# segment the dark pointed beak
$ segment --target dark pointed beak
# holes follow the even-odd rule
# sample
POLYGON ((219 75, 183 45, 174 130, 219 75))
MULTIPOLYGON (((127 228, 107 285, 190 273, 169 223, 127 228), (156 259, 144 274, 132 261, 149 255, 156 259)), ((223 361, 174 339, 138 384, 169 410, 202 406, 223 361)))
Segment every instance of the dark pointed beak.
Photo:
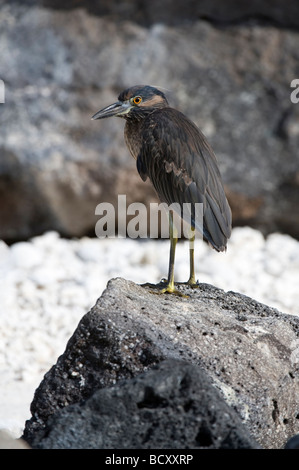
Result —
POLYGON ((124 102, 118 101, 102 109, 95 114, 93 115, 91 119, 94 120, 101 119, 113 116, 117 116, 119 115, 126 114, 129 110, 130 107, 127 102, 124 102))

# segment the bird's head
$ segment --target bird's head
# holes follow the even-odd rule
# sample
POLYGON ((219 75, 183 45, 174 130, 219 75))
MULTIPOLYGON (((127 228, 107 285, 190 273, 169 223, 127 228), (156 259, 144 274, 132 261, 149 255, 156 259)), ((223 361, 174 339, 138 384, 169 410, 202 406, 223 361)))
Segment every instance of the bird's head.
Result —
POLYGON ((168 106, 167 100, 164 94, 156 88, 149 86, 138 85, 123 91, 118 97, 118 101, 98 111, 92 118, 93 120, 114 116, 121 117, 127 119, 134 118, 139 118, 155 109, 168 106))

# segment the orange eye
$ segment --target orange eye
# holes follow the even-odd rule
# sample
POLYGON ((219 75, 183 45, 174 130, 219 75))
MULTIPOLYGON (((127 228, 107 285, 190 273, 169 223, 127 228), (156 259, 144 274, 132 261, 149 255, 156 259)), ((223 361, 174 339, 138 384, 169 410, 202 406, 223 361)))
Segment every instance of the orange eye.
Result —
POLYGON ((141 103, 142 99, 140 96, 137 96, 133 98, 133 103, 137 105, 141 103))

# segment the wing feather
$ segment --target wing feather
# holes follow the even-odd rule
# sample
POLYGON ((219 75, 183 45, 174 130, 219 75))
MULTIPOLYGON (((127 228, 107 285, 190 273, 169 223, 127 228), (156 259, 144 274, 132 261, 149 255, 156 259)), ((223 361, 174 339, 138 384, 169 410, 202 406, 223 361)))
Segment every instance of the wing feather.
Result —
POLYGON ((215 249, 219 251, 225 250, 227 241, 231 233, 231 211, 224 190, 216 158, 206 139, 199 129, 185 116, 177 110, 170 108, 163 108, 152 113, 144 120, 142 146, 137 159, 137 168, 140 175, 143 180, 149 177, 160 199, 169 205, 176 202, 182 207, 184 203, 191 203, 191 209, 192 223, 215 249), (194 217, 194 203, 203 203, 203 226, 199 226, 194 217))

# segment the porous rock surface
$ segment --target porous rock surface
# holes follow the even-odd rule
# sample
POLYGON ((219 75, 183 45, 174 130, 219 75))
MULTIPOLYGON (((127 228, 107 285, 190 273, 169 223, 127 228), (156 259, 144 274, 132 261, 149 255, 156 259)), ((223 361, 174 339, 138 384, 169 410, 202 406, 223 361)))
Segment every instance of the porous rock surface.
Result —
POLYGON ((83 403, 78 403, 64 408, 51 417, 44 431, 44 437, 38 436, 36 448, 78 448, 85 449, 94 448, 127 449, 162 448, 166 449, 193 448, 206 448, 210 449, 225 448, 233 449, 240 448, 258 448, 258 445, 248 432, 235 411, 227 405, 200 367, 173 359, 161 362, 158 366, 131 379, 121 382, 113 387, 98 390, 83 403))
POLYGON ((31 406, 32 418, 27 421, 23 436, 30 444, 41 445, 50 417, 60 410, 88 399, 98 390, 115 385, 120 386, 120 381, 134 377, 166 359, 178 359, 197 366, 204 370, 227 404, 235 410, 250 434, 263 448, 281 448, 291 436, 299 432, 299 411, 297 398, 299 390, 299 366, 291 346, 297 341, 299 333, 299 318, 283 314, 246 296, 232 292, 227 292, 207 284, 201 284, 195 290, 180 284, 179 288, 189 297, 183 297, 155 294, 155 289, 142 287, 124 279, 118 278, 110 281, 98 302, 82 319, 69 341, 63 354, 45 376, 35 393, 31 406))

